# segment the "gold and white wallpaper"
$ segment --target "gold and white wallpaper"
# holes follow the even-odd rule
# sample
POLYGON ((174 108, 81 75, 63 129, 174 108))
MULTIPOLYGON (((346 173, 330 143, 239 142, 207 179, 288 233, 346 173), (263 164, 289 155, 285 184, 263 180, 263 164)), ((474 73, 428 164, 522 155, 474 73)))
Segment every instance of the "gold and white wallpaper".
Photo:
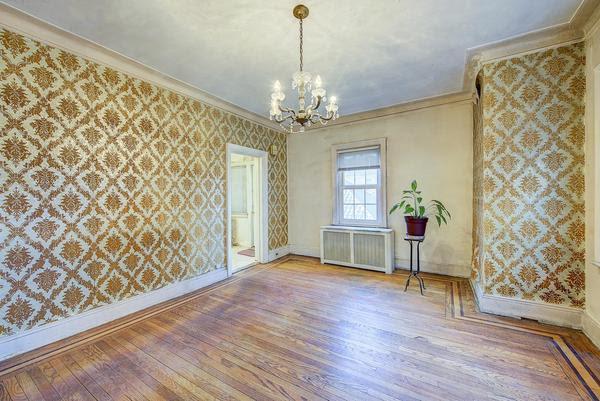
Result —
POLYGON ((269 248, 274 249, 287 244, 287 170, 285 134, 276 132, 205 104, 6 30, 0 30, 0 334, 11 334, 139 294, 222 267, 225 263, 225 210, 226 142, 266 150, 274 143, 280 150, 276 156, 269 155, 269 248))
POLYGON ((584 128, 585 58, 583 44, 571 45, 486 64, 481 72, 483 93, 482 175, 475 175, 476 185, 483 195, 482 207, 473 211, 482 214, 474 219, 479 231, 479 240, 473 244, 482 247, 482 265, 478 271, 485 293, 501 296, 578 307, 584 307, 584 128))

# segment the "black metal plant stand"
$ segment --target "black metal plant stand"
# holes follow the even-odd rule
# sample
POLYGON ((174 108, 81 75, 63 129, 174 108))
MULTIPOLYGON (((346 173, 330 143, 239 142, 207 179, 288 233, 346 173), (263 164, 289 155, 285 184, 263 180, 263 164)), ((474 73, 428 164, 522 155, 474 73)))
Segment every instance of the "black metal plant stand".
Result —
POLYGON ((411 278, 414 277, 418 280, 420 288, 421 295, 424 295, 422 291, 426 289, 425 287, 424 280, 420 276, 420 245, 424 240, 425 236, 412 236, 407 234, 404 239, 405 241, 409 242, 410 246, 410 271, 405 287, 405 292, 406 292, 410 283, 411 278), (416 270, 413 269, 413 243, 416 243, 416 270))

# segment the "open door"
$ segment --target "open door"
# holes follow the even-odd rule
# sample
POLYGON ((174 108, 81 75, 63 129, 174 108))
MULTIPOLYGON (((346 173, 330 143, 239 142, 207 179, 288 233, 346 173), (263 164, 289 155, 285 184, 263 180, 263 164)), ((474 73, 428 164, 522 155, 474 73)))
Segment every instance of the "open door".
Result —
POLYGON ((233 144, 227 144, 227 266, 229 275, 258 263, 266 263, 268 254, 267 241, 267 192, 267 167, 268 160, 266 152, 233 144))

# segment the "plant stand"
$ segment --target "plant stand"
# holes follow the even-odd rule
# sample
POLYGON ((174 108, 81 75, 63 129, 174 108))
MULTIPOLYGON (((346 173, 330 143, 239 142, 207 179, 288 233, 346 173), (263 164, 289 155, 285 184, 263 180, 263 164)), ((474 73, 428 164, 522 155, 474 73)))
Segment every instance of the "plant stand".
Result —
POLYGON ((410 246, 410 271, 405 287, 405 292, 406 292, 410 283, 411 278, 414 277, 418 280, 420 288, 421 295, 424 295, 422 291, 426 289, 425 286, 424 281, 420 275, 420 246, 426 237, 422 236, 412 236, 407 234, 404 239, 405 241, 409 242, 410 246), (413 243, 416 243, 416 270, 413 269, 413 243))

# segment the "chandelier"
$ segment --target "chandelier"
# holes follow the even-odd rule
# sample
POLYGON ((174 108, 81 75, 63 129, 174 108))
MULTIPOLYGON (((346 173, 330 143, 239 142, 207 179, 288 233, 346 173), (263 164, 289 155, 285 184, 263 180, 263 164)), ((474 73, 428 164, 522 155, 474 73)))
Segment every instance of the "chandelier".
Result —
POLYGON ((303 70, 303 20, 308 17, 309 10, 306 6, 299 4, 293 10, 293 14, 299 21, 299 44, 300 66, 299 71, 293 74, 292 85, 292 89, 297 89, 298 95, 298 111, 285 106, 282 103, 285 98, 280 82, 276 80, 271 97, 270 119, 278 123, 285 129, 292 133, 295 132, 304 132, 306 126, 310 127, 313 124, 320 123, 324 125, 329 121, 338 118, 338 104, 335 96, 330 96, 329 103, 325 106, 326 116, 320 115, 319 106, 327 101, 326 95, 326 91, 322 86, 322 81, 319 75, 316 76, 314 82, 314 89, 312 89, 313 84, 311 74, 303 70), (307 92, 310 92, 310 98, 307 99, 307 92))

